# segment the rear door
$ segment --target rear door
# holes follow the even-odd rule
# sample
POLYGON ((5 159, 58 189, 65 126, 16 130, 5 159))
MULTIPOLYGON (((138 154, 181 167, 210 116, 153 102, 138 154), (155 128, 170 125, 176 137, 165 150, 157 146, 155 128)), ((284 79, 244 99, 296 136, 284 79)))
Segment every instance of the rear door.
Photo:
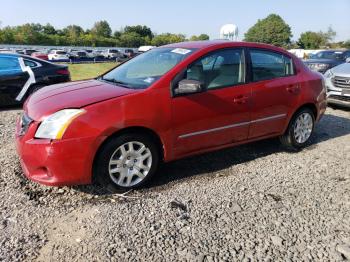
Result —
POLYGON ((249 127, 250 113, 250 106, 251 88, 245 81, 245 74, 246 70, 244 49, 225 49, 223 50, 215 51, 191 64, 187 69, 182 79, 187 79, 201 81, 204 85, 204 92, 188 95, 177 96, 172 98, 173 129, 174 139, 174 148, 175 156, 180 156, 195 151, 204 150, 207 148, 215 147, 247 139, 249 127))
POLYGON ((19 62, 18 57, 12 56, 1 55, 0 58, 0 105, 8 105, 18 103, 15 100, 18 95, 29 78, 29 73, 23 72, 19 62))
POLYGON ((252 101, 253 105, 251 113, 251 124, 249 134, 249 138, 254 138, 282 132, 288 114, 297 101, 300 93, 300 87, 298 77, 296 74, 292 59, 285 54, 263 49, 250 49, 250 66, 252 94, 252 101))

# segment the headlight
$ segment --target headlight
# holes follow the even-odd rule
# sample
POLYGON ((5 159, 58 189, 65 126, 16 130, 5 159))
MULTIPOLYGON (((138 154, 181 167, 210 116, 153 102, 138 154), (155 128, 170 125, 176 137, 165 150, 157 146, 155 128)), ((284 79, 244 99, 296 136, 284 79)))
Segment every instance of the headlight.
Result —
POLYGON ((35 137, 38 138, 57 139, 61 139, 65 131, 69 125, 73 120, 75 118, 84 113, 85 113, 85 110, 79 109, 66 109, 59 111, 51 115, 44 120, 42 122, 36 132, 35 137))
POLYGON ((325 78, 330 78, 334 75, 331 69, 330 69, 326 71, 324 75, 325 78))
POLYGON ((316 63, 315 65, 314 63, 314 68, 317 70, 324 70, 328 68, 330 66, 328 64, 320 63, 316 63))

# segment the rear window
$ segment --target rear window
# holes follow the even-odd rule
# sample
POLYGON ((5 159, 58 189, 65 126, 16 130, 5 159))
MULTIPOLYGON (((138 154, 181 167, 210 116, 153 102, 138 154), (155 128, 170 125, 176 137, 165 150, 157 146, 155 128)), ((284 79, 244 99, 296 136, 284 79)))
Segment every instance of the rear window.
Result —
POLYGON ((19 70, 21 69, 18 59, 19 58, 11 57, 0 57, 0 71, 4 71, 19 70))
POLYGON ((62 51, 56 51, 56 54, 64 55, 68 54, 66 52, 62 51))
POLYGON ((252 65, 253 81, 258 81, 276 78, 280 77, 289 76, 294 74, 294 69, 292 59, 282 54, 264 50, 251 50, 250 53, 252 65))

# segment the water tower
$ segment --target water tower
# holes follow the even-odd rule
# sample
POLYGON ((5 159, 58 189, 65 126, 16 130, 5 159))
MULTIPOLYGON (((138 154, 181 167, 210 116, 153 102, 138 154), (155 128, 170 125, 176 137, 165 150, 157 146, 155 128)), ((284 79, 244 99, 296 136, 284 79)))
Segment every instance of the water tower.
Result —
POLYGON ((225 24, 227 25, 223 25, 220 30, 220 39, 227 39, 233 41, 237 41, 238 35, 238 27, 236 25, 232 24, 225 24))

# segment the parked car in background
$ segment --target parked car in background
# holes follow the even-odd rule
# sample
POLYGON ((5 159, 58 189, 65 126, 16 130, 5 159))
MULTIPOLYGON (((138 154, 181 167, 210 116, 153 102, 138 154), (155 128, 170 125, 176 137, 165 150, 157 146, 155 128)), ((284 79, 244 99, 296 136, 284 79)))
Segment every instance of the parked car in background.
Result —
POLYGON ((49 60, 48 58, 48 54, 43 52, 35 52, 31 54, 32 57, 44 60, 47 60, 45 61, 49 60))
POLYGON ((117 60, 117 61, 121 59, 123 59, 123 55, 119 50, 115 49, 105 49, 107 50, 103 50, 101 54, 106 58, 113 58, 117 60))
POLYGON ((84 51, 86 52, 87 56, 87 57, 92 58, 96 57, 95 56, 94 50, 90 49, 85 49, 84 51))
POLYGON ((24 55, 29 55, 30 57, 32 53, 37 52, 37 50, 31 49, 24 49, 23 52, 24 55))
POLYGON ((68 54, 70 60, 71 59, 86 59, 88 57, 86 52, 84 51, 73 51, 68 54))
POLYGON ((68 60, 69 58, 68 53, 66 51, 62 50, 51 50, 48 55, 48 59, 51 60, 68 60))
POLYGON ((325 74, 325 80, 327 91, 327 97, 328 95, 327 101, 329 104, 350 107, 350 63, 344 63, 332 68, 328 70, 325 74))
POLYGON ((97 60, 101 59, 101 60, 105 59, 105 55, 104 57, 103 52, 102 50, 96 50, 93 52, 93 56, 95 60, 97 60))
POLYGON ((127 58, 131 58, 135 56, 136 55, 133 49, 126 49, 125 48, 124 53, 126 57, 127 58))
POLYGON ((16 49, 14 52, 18 54, 24 54, 24 50, 22 49, 16 49))
POLYGON ((56 65, 40 59, 24 55, 14 54, 0 54, 0 106, 5 106, 22 103, 30 94, 44 86, 48 85, 70 81, 70 73, 66 65, 56 65))
POLYGON ((13 53, 13 51, 9 49, 3 48, 1 48, 0 51, 0 53, 13 53))
POLYGON ((28 178, 43 184, 60 186, 98 182, 110 190, 128 189, 142 186, 151 179, 161 161, 166 162, 201 153, 272 137, 280 137, 283 144, 291 149, 296 150, 306 146, 313 132, 315 126, 326 110, 326 92, 323 82, 323 77, 307 68, 300 59, 282 49, 263 44, 225 41, 203 41, 178 43, 150 50, 124 63, 96 79, 42 88, 28 99, 24 107, 24 113, 16 128, 16 143, 24 173, 28 178))
POLYGON ((350 56, 350 52, 349 50, 345 51, 332 50, 328 50, 324 51, 321 51, 309 57, 311 58, 304 61, 307 66, 312 70, 322 73, 324 73, 328 70, 336 66, 345 62, 346 58, 350 56))
POLYGON ((156 47, 154 46, 141 46, 138 48, 138 52, 141 53, 146 52, 156 47))

